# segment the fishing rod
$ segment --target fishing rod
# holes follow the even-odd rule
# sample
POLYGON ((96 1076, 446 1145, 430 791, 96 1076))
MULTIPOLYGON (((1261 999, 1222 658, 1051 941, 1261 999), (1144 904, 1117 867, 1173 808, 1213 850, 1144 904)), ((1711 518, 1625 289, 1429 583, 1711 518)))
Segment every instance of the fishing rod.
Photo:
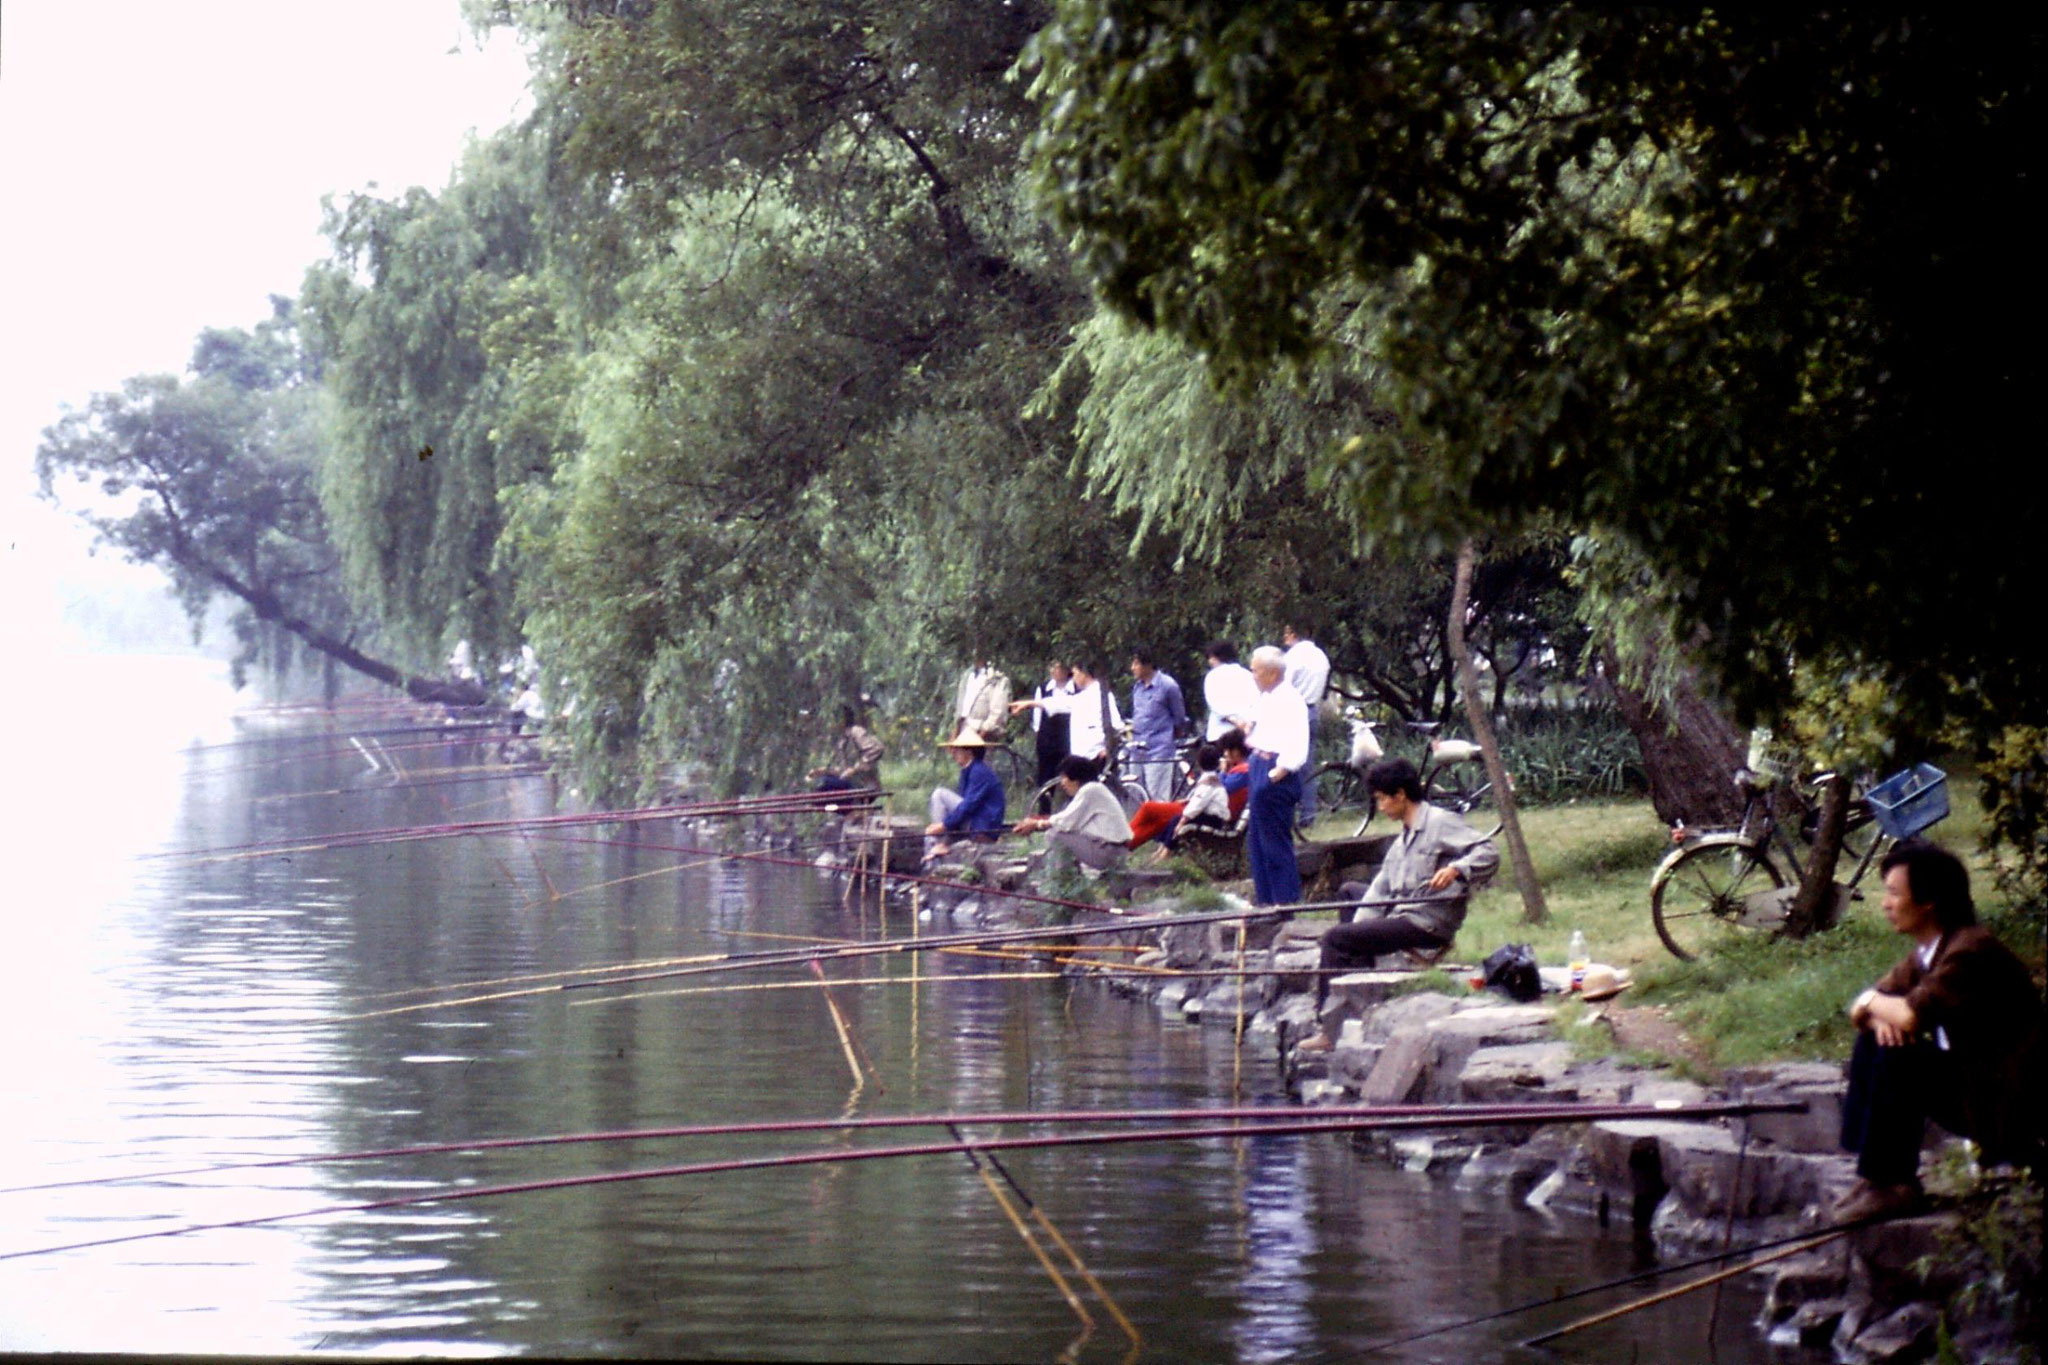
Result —
MULTIPOLYGON (((0 1195, 257 1170, 546 1147, 730 1136, 774 1136, 814 1132, 887 1130, 910 1127, 1011 1127, 1027 1125, 1064 1126, 1091 1123, 1269 1122, 1302 1119, 1310 1113, 1299 1106, 1266 1104, 1245 1106, 967 1112, 715 1122, 515 1137, 483 1138, 327 1153, 0 1187, 0 1195)), ((1494 1119, 1543 1123, 1643 1119, 1703 1119, 1806 1111, 1805 1100, 1751 1100, 1604 1104, 1578 1102, 1450 1104, 1318 1105, 1312 1112, 1318 1122, 1342 1121, 1353 1126, 1485 1126, 1494 1119)))
POLYGON ((261 737, 189 745, 188 751, 209 753, 222 750, 318 741, 330 739, 337 735, 351 735, 361 738, 385 738, 414 734, 446 734, 452 736, 501 729, 513 723, 509 715, 500 719, 449 722, 441 725, 424 724, 363 729, 334 729, 286 732, 261 737))
MULTIPOLYGON (((1736 1116, 1764 1112, 1796 1112, 1804 1102, 1746 1102, 1659 1106, 1618 1105, 1500 1106, 1484 1119, 1469 1114, 1416 1116, 1372 1121, 1318 1117, 1218 1126, 1208 1110, 1209 1121, 1186 1126, 1029 1136, 999 1136, 967 1142, 935 1142, 733 1158, 485 1186, 465 1186, 212 1223, 192 1224, 1 1253, 1 1261, 212 1231, 246 1228, 315 1217, 379 1212, 390 1209, 548 1191, 759 1170, 958 1154, 970 1146, 983 1152, 1275 1136, 1295 1136, 1375 1130, 1400 1130, 1490 1126, 1521 1126, 1655 1116, 1669 1120, 1736 1116)), ((842 1127, 859 1121, 815 1121, 827 1127, 842 1127)), ((958 1118, 968 1125, 979 1121, 971 1115, 958 1118)))
POLYGON ((603 824, 635 824, 658 820, 760 814, 830 812, 848 804, 845 793, 802 793, 760 798, 745 798, 614 811, 580 812, 334 832, 327 835, 263 841, 143 856, 198 860, 320 850, 536 829, 603 824))

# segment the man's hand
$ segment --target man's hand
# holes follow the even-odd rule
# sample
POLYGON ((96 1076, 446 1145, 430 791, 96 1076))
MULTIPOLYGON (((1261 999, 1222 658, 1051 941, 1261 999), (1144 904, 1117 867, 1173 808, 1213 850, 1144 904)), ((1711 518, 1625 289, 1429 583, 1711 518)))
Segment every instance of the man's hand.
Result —
POLYGON ((1869 1029, 1881 1046, 1895 1047, 1914 1042, 1918 1031, 1917 1014, 1904 997, 1880 993, 1873 988, 1864 992, 1851 1006, 1850 1019, 1856 1027, 1869 1029))
POLYGON ((1457 867, 1448 865, 1439 869, 1431 878, 1428 884, 1429 888, 1434 891, 1441 891, 1453 885, 1459 878, 1459 873, 1457 867))

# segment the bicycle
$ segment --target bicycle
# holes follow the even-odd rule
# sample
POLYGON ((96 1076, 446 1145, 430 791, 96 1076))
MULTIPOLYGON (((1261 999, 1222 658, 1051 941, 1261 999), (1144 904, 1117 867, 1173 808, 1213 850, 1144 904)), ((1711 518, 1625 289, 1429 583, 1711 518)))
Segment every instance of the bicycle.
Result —
MULTIPOLYGON (((1135 814, 1139 805, 1152 798, 1137 777, 1122 774, 1120 750, 1114 748, 1098 779, 1105 786, 1117 797, 1127 819, 1135 814)), ((1070 799, 1059 778, 1055 777, 1035 790, 1025 809, 1031 813, 1055 813, 1066 805, 1070 799)))
MULTIPOLYGON (((1492 795, 1492 782, 1484 775, 1480 746, 1466 739, 1430 739, 1440 724, 1432 721, 1403 721, 1404 728, 1429 742, 1419 769, 1426 803, 1441 807, 1464 817, 1485 805, 1492 795)), ((1365 782, 1365 770, 1385 755, 1375 723, 1354 707, 1345 710, 1352 732, 1352 751, 1346 760, 1328 762, 1317 769, 1317 780, 1329 779, 1329 785, 1319 788, 1333 811, 1362 806, 1365 813, 1352 837, 1363 837, 1378 811, 1365 782)), ((1498 836, 1503 824, 1496 819, 1485 837, 1498 836)))
MULTIPOLYGON (((1774 799, 1781 773, 1743 766, 1733 776, 1745 799, 1742 814, 1734 828, 1689 835, 1681 823, 1673 828, 1686 842, 1666 855, 1651 878, 1652 923, 1667 950, 1688 962, 1734 931, 1778 932, 1784 927, 1805 859, 1774 799), (1793 873, 1789 883, 1778 859, 1793 873)), ((1830 915, 1836 919, 1852 900, 1862 899, 1859 884, 1889 845, 1933 826, 1948 814, 1944 773, 1921 763, 1851 798, 1841 857, 1853 867, 1846 881, 1837 878, 1830 915)), ((1798 837, 1810 845, 1818 822, 1818 805, 1796 789, 1790 793, 1799 804, 1798 837)), ((1816 790, 1836 775, 1822 772, 1805 783, 1816 790)))

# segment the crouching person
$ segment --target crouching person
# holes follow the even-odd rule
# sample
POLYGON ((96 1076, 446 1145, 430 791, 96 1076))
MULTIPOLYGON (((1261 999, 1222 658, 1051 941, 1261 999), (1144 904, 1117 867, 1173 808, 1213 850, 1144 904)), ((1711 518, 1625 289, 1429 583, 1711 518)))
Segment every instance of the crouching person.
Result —
POLYGON ((1900 963, 1852 1003, 1848 1014, 1858 1033, 1849 1065, 1849 1086, 1843 1108, 1842 1145, 1858 1154, 1858 1182, 1834 1207, 1836 1218, 1844 1222, 1911 1211, 1923 1202, 1917 1167, 1927 1118, 1978 1143, 1983 1164, 2033 1164, 2039 1157, 2042 1003, 2023 964, 1976 920, 1967 871, 1958 858, 1926 840, 1908 839, 1882 858, 1883 912, 1895 931, 1912 939, 1914 947, 1900 963))
POLYGON ((1071 754, 1059 763, 1057 777, 1070 799, 1067 805, 1051 816, 1031 815, 1017 822, 1015 830, 1021 833, 1047 829, 1049 848, 1069 854, 1085 867, 1105 870, 1120 866, 1128 853, 1132 832, 1117 797, 1099 779, 1100 769, 1094 760, 1071 754))
MULTIPOLYGON (((1457 814, 1426 803, 1418 769, 1406 759, 1391 759, 1372 765, 1365 780, 1378 811, 1399 827, 1371 884, 1345 883, 1339 898, 1364 902, 1340 911, 1340 921, 1323 934, 1317 992, 1318 1015, 1327 999, 1329 977, 1340 972, 1373 969, 1380 954, 1407 949, 1443 949, 1453 940, 1465 916, 1470 892, 1487 881, 1498 867, 1499 857, 1491 838, 1475 831, 1457 814)), ((1327 1051, 1333 1043, 1329 1026, 1298 1045, 1305 1052, 1327 1051)))

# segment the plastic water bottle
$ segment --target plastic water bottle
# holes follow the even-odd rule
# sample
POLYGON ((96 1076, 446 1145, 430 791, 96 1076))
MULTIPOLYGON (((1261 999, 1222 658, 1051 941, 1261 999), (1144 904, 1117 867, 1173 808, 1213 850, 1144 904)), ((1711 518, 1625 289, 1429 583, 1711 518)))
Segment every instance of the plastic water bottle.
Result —
POLYGON ((1568 952, 1570 988, 1574 993, 1582 989, 1589 958, 1588 946, 1583 931, 1575 929, 1571 936, 1568 952))

